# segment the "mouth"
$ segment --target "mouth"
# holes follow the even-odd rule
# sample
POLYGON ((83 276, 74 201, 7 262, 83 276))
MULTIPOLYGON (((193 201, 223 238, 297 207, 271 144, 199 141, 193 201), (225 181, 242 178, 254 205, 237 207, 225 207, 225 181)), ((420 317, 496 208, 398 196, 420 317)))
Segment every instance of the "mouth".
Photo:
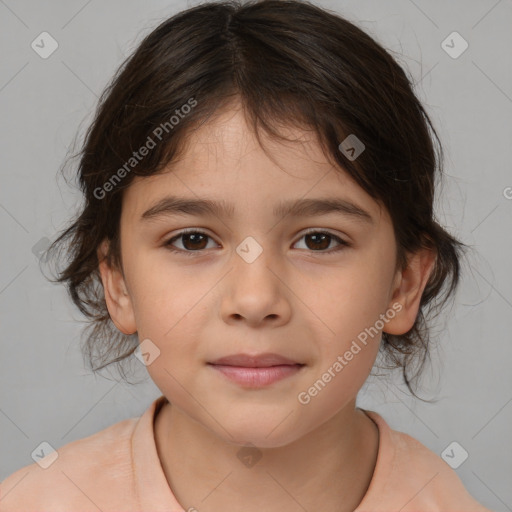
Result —
POLYGON ((280 355, 267 353, 258 355, 237 354, 217 359, 212 362, 208 362, 209 365, 231 381, 243 387, 250 388, 258 388, 266 386, 296 374, 306 365, 280 355))
POLYGON ((270 353, 263 354, 256 355, 242 354, 236 354, 220 358, 207 364, 228 366, 232 366, 252 368, 262 368, 285 365, 303 365, 303 364, 278 354, 270 353))

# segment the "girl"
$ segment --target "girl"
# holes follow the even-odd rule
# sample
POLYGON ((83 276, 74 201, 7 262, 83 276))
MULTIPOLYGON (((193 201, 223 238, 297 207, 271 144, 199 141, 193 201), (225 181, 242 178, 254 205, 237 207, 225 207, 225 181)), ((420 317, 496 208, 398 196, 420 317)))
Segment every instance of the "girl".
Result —
POLYGON ((147 511, 312 511, 486 511, 467 492, 455 472, 442 459, 407 434, 392 430, 379 414, 356 407, 356 396, 370 373, 379 350, 402 369, 406 384, 414 393, 412 364, 424 361, 429 349, 426 313, 442 306, 458 285, 461 244, 434 220, 434 188, 442 157, 438 137, 401 66, 369 36, 343 18, 307 2, 292 0, 205 3, 172 16, 153 31, 119 70, 104 95, 81 152, 79 175, 85 203, 74 223, 52 244, 51 251, 67 242, 69 261, 57 280, 67 284, 73 302, 91 319, 85 346, 95 370, 137 356, 163 394, 138 418, 131 418, 53 451, 42 448, 38 461, 15 472, 1 483, 0 510, 147 511))

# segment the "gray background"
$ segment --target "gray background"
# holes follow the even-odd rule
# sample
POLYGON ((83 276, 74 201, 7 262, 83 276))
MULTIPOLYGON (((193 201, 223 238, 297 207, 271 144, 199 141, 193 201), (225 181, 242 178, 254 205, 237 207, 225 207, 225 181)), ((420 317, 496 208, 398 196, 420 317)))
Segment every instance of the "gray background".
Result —
MULTIPOLYGON (((498 511, 512 510, 512 370, 512 319, 512 188, 512 77, 512 1, 498 1, 324 0, 315 3, 344 14, 391 50, 402 53, 400 60, 410 71, 445 146, 447 176, 436 207, 440 221, 474 249, 466 265, 464 279, 452 308, 433 328, 438 340, 431 367, 426 369, 422 396, 439 400, 427 405, 406 395, 397 373, 370 379, 359 396, 359 406, 380 412, 393 428, 409 433, 439 455, 454 440, 464 447, 470 456, 456 471, 473 496, 488 507, 498 511), (459 58, 449 57, 440 43, 455 30, 470 44, 459 58)), ((41 274, 34 248, 55 237, 78 206, 80 195, 57 174, 76 131, 86 129, 98 97, 119 63, 160 20, 193 4, 184 2, 156 1, 53 1, 47 2, 0 0, 1 67, 0 71, 1 151, 0 223, 3 242, 0 249, 1 364, 0 369, 0 480, 32 461, 30 454, 42 440, 56 447, 87 436, 125 418, 140 415, 160 393, 143 369, 141 384, 131 385, 94 375, 84 369, 78 343, 83 317, 74 309, 62 286, 53 286, 41 274), (48 59, 42 59, 30 46, 42 31, 50 32, 60 46, 48 59)))

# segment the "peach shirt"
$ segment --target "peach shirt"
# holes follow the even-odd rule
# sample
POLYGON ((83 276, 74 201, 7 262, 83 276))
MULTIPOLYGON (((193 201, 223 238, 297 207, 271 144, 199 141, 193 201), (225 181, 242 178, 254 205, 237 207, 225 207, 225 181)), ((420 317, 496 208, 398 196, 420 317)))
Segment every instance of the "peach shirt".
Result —
MULTIPOLYGON (((141 416, 121 421, 90 436, 68 443, 57 450, 58 458, 44 470, 35 462, 14 472, 0 483, 0 512, 71 512, 99 511, 111 512, 183 512, 168 484, 159 459, 154 438, 154 418, 167 399, 160 395, 141 416)), ((355 512, 441 512, 491 512, 471 497, 454 470, 438 456, 409 435, 391 429, 378 412, 364 411, 379 428, 379 447, 376 465, 368 490, 355 512)))

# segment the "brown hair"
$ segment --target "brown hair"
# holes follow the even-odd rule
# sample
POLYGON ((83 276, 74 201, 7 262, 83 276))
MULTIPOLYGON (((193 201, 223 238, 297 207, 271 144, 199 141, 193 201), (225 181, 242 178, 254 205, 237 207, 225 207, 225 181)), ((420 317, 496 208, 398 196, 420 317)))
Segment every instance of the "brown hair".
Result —
POLYGON ((435 183, 442 171, 443 154, 439 138, 425 110, 413 92, 412 81, 393 57, 366 33, 336 13, 300 0, 230 0, 199 4, 164 21, 143 40, 134 53, 124 61, 101 96, 93 122, 88 129, 79 154, 78 176, 85 203, 71 225, 51 244, 48 253, 62 246, 68 257, 67 267, 58 275, 57 282, 65 282, 72 300, 89 321, 84 333, 84 357, 94 371, 127 359, 138 346, 136 334, 127 336, 116 329, 108 313, 98 268, 97 248, 104 239, 111 241, 107 261, 123 271, 119 244, 119 228, 123 192, 135 177, 159 173, 185 149, 188 132, 238 99, 259 140, 258 127, 277 138, 282 138, 276 127, 290 123, 316 132, 326 156, 350 175, 367 193, 386 207, 391 217, 397 242, 397 268, 406 268, 406 255, 426 246, 437 252, 435 265, 423 294, 416 322, 410 331, 400 336, 383 332, 381 347, 392 367, 401 367, 405 382, 412 394, 411 381, 418 376, 429 353, 429 332, 425 318, 440 310, 459 282, 459 252, 464 246, 435 221, 433 207, 435 183), (365 149, 355 160, 340 150, 340 143, 351 133, 364 143, 365 149), (144 146, 151 148, 143 158, 135 159, 133 152, 144 146), (409 373, 412 362, 420 363, 412 378, 409 373))

